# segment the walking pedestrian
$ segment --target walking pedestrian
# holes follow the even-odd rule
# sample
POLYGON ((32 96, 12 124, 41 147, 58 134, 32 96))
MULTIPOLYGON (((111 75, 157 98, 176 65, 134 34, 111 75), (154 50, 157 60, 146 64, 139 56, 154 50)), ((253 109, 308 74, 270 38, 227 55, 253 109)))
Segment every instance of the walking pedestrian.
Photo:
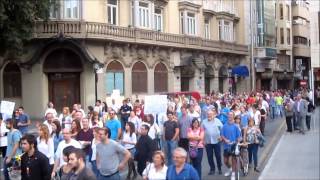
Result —
POLYGON ((162 180, 166 179, 167 169, 168 169, 166 165, 165 164, 165 156, 163 152, 161 151, 155 151, 153 155, 152 162, 153 163, 149 163, 142 173, 143 177, 143 180, 162 180))
POLYGON ((245 133, 246 140, 245 140, 248 144, 248 148, 249 164, 251 167, 252 160, 253 158, 254 164, 254 171, 259 172, 260 172, 258 169, 258 156, 259 142, 258 137, 261 133, 260 129, 256 126, 254 124, 254 120, 251 118, 250 117, 249 124, 249 125, 245 133))
POLYGON ((173 113, 172 112, 168 112, 167 117, 168 115, 168 119, 164 124, 164 135, 166 151, 167 154, 166 155, 168 159, 168 165, 170 165, 173 163, 172 156, 173 151, 177 146, 177 142, 179 135, 179 127, 177 123, 174 119, 173 113))
POLYGON ((49 159, 42 153, 37 149, 37 141, 35 136, 30 134, 25 134, 21 139, 21 146, 24 153, 21 158, 21 180, 51 180, 49 164, 49 159))
POLYGON ((179 147, 175 149, 173 153, 174 164, 173 164, 169 166, 167 171, 166 180, 176 180, 180 179, 193 180, 198 180, 200 179, 196 170, 191 165, 187 163, 187 153, 183 148, 179 147))
POLYGON ((49 171, 52 172, 54 164, 54 144, 53 140, 50 135, 49 132, 49 130, 47 126, 43 124, 41 124, 38 129, 38 132, 39 136, 37 139, 37 149, 46 156, 49 160, 49 171))
POLYGON ((137 174, 134 162, 134 155, 136 151, 135 144, 136 146, 137 140, 137 139, 135 131, 135 127, 133 123, 131 122, 127 122, 125 126, 125 130, 123 134, 123 138, 121 142, 121 143, 131 154, 131 156, 129 160, 128 161, 128 172, 127 179, 129 180, 131 179, 131 175, 133 174, 133 178, 134 180, 137 176, 137 174))
POLYGON ((63 129, 63 136, 64 140, 60 142, 55 153, 55 161, 53 170, 51 174, 51 177, 55 177, 56 175, 57 170, 61 168, 62 166, 66 164, 66 163, 63 159, 63 151, 66 147, 70 146, 74 146, 76 148, 81 148, 81 146, 79 142, 71 138, 71 131, 68 129, 63 129))
POLYGON ((149 126, 145 124, 142 124, 140 130, 140 137, 136 145, 136 151, 134 159, 137 161, 137 169, 139 174, 142 175, 144 169, 145 169, 147 162, 152 162, 152 155, 153 153, 156 149, 154 142, 150 137, 148 134, 149 128, 149 126))
POLYGON ((231 178, 232 180, 235 179, 236 164, 237 162, 236 158, 232 152, 232 145, 236 143, 239 143, 242 137, 241 133, 238 127, 235 125, 234 114, 233 112, 229 112, 228 115, 228 122, 222 127, 221 134, 221 138, 223 139, 224 145, 224 162, 228 169, 226 173, 223 175, 228 176, 230 176, 231 173, 231 178), (231 165, 230 163, 231 160, 231 165))
POLYGON ((286 122, 287 128, 287 132, 292 132, 293 130, 293 109, 294 101, 289 97, 288 97, 285 102, 285 107, 284 105, 285 110, 286 122))
POLYGON ((213 150, 215 155, 217 166, 220 175, 221 173, 222 175, 221 166, 222 168, 221 155, 221 143, 220 145, 221 136, 220 136, 223 125, 220 120, 216 117, 217 114, 215 110, 210 110, 212 111, 208 111, 208 119, 203 120, 201 127, 203 128, 205 136, 205 146, 207 154, 208 161, 210 168, 209 174, 207 175, 214 175, 215 173, 215 166, 216 168, 214 161, 213 152, 213 150))
POLYGON ((93 135, 94 137, 91 144, 91 159, 92 169, 97 178, 99 177, 99 172, 97 168, 96 160, 97 148, 96 149, 97 144, 101 143, 100 137, 99 134, 99 129, 101 128, 96 127, 94 128, 93 129, 93 135))
POLYGON ((63 139, 63 135, 61 133, 61 129, 60 122, 58 121, 53 121, 52 125, 52 129, 51 138, 53 139, 54 145, 54 151, 55 153, 59 144, 63 139))
POLYGON ((127 121, 128 123, 128 118, 130 115, 131 110, 132 112, 132 107, 128 105, 129 102, 127 101, 131 99, 125 99, 127 100, 123 100, 123 104, 120 108, 121 118, 121 126, 124 131, 124 127, 126 123, 127 121))
POLYGON ((7 144, 6 155, 4 159, 4 163, 3 167, 4 171, 3 170, 5 180, 10 180, 9 175, 8 168, 11 167, 15 157, 22 154, 22 152, 19 146, 19 144, 21 137, 22 136, 20 131, 14 128, 14 122, 12 118, 6 120, 6 128, 10 130, 9 131, 7 134, 7 144))
POLYGON ((310 128, 311 117, 312 119, 312 114, 315 108, 315 106, 314 106, 312 101, 308 98, 307 99, 307 109, 306 122, 306 126, 309 131, 311 127, 310 128))
POLYGON ((79 120, 73 120, 71 126, 71 137, 75 139, 77 139, 75 138, 79 135, 78 134, 81 130, 81 124, 82 118, 79 120))
POLYGON ((69 146, 65 148, 64 148, 62 152, 63 154, 63 160, 65 163, 65 164, 61 166, 57 175, 60 179, 61 180, 69 180, 69 179, 72 174, 72 167, 70 163, 68 163, 69 159, 69 154, 76 148, 73 146, 69 146))
POLYGON ((54 117, 57 117, 57 112, 55 108, 54 109, 54 104, 51 102, 49 102, 47 106, 47 108, 45 112, 45 117, 47 113, 52 113, 54 117))
POLYGON ((91 168, 90 158, 91 152, 91 143, 94 137, 93 136, 93 130, 89 128, 89 119, 87 118, 83 118, 82 121, 82 125, 83 127, 79 132, 76 137, 76 140, 80 143, 85 154, 85 158, 86 166, 91 168))
POLYGON ((98 150, 96 154, 96 159, 97 167, 99 171, 99 175, 98 179, 101 180, 120 180, 120 176, 119 171, 125 170, 124 169, 128 161, 131 156, 129 151, 127 150, 117 142, 111 139, 110 139, 112 131, 108 128, 99 128, 99 134, 101 141, 101 143, 97 144, 97 148, 98 150), (119 154, 124 157, 120 163, 119 154))
POLYGON ((42 123, 48 127, 50 135, 52 132, 52 124, 54 120, 54 115, 50 112, 48 112, 45 116, 45 121, 42 123))
POLYGON ((5 120, 2 119, 1 112, 0 114, 0 152, 2 156, 2 158, 5 158, 6 156, 6 151, 8 142, 7 135, 9 131, 6 127, 5 120))
POLYGON ((80 149, 74 148, 69 155, 69 159, 68 163, 70 164, 72 168, 72 172, 69 178, 69 180, 96 180, 96 177, 90 168, 87 167, 85 163, 85 153, 80 149))
POLYGON ((306 120, 305 120, 307 112, 307 103, 303 98, 302 100, 301 94, 298 94, 297 96, 297 100, 294 105, 294 107, 297 123, 299 127, 299 132, 303 134, 305 134, 305 124, 306 120))
POLYGON ((18 129, 21 133, 22 135, 28 132, 28 127, 31 123, 29 116, 24 111, 24 109, 21 105, 18 110, 19 112, 18 120, 17 125, 18 129))
POLYGON ((69 107, 63 107, 62 113, 60 114, 59 119, 58 117, 60 123, 62 127, 62 129, 66 128, 70 129, 71 128, 72 118, 70 114, 70 112, 69 107))
POLYGON ((121 135, 121 124, 119 120, 115 118, 115 111, 113 110, 111 110, 109 114, 110 118, 110 120, 106 121, 105 127, 109 128, 110 130, 110 135, 111 139, 115 141, 119 140, 119 139, 121 135))
POLYGON ((188 130, 190 128, 192 120, 191 116, 188 115, 187 108, 184 106, 182 107, 181 108, 182 115, 179 119, 178 117, 179 133, 179 141, 178 146, 184 148, 188 153, 189 147, 188 130))
MULTIPOLYGON (((189 139, 189 147, 190 145, 189 154, 190 158, 193 166, 197 171, 199 177, 201 178, 202 172, 201 174, 202 168, 202 161, 204 145, 204 132, 203 128, 200 127, 200 123, 197 118, 194 118, 189 128, 188 129, 188 133, 187 135, 189 139), (193 150, 193 154, 192 152, 193 150)), ((208 113, 211 113, 209 112, 213 110, 208 110, 208 113)), ((209 117, 211 115, 208 115, 208 119, 209 117)))

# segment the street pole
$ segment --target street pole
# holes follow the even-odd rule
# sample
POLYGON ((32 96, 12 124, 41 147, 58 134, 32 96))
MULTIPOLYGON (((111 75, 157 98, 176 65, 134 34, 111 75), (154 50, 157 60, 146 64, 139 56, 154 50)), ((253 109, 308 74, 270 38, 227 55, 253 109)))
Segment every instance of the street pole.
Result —
POLYGON ((252 2, 251 0, 249 1, 250 3, 250 24, 249 22, 250 26, 249 30, 250 38, 250 58, 251 74, 251 89, 252 91, 256 89, 256 85, 255 83, 256 79, 255 66, 253 54, 253 33, 252 26, 253 28, 252 18, 253 20, 252 15, 252 2))

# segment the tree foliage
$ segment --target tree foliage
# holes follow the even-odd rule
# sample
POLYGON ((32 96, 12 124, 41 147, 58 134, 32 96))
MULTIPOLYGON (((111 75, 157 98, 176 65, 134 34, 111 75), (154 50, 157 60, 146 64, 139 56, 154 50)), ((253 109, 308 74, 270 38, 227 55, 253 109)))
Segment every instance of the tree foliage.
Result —
POLYGON ((32 35, 33 28, 35 20, 41 19, 45 20, 49 17, 51 4, 55 2, 52 0, 0 0, 0 56, 4 56, 6 54, 21 54, 23 49, 24 43, 31 39, 32 35))

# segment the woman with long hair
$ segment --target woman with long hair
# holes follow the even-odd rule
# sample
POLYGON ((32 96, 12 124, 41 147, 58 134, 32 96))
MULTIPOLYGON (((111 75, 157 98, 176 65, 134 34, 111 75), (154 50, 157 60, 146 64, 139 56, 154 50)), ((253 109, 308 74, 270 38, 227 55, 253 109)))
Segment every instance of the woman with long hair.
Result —
POLYGON ((93 115, 89 123, 90 124, 92 128, 97 127, 98 127, 102 128, 103 126, 103 124, 99 117, 99 112, 93 112, 93 115))
POLYGON ((94 127, 93 130, 93 135, 94 137, 91 144, 91 148, 92 152, 91 159, 92 169, 97 178, 98 178, 99 174, 99 170, 97 169, 96 158, 97 148, 96 150, 96 145, 100 143, 101 142, 100 137, 98 133, 98 132, 100 128, 98 127, 94 127))
POLYGON ((45 155, 46 155, 49 160, 50 167, 50 171, 51 173, 53 168, 54 162, 54 144, 53 140, 50 135, 49 132, 48 126, 44 124, 40 124, 38 130, 39 137, 37 139, 37 149, 45 155))
POLYGON ((203 155, 204 141, 204 130, 200 127, 200 123, 197 118, 194 118, 192 121, 191 126, 188 130, 188 135, 190 150, 190 152, 192 148, 195 148, 196 154, 193 158, 191 154, 190 153, 190 158, 193 166, 197 171, 200 178, 201 180, 201 171, 202 167, 201 164, 203 155))
POLYGON ((246 137, 245 140, 247 144, 248 142, 248 150, 249 160, 249 164, 250 166, 253 158, 254 164, 254 170, 257 172, 259 172, 258 168, 257 170, 258 160, 258 154, 259 144, 258 135, 262 133, 261 132, 258 126, 256 126, 253 118, 250 118, 248 128, 246 129, 245 136, 246 137))
POLYGON ((73 119, 71 126, 71 136, 72 138, 76 138, 81 129, 81 126, 80 121, 74 120, 73 119))
POLYGON ((128 164, 128 168, 129 168, 128 172, 127 179, 130 179, 131 177, 132 172, 133 174, 133 178, 134 180, 137 176, 136 168, 135 167, 134 160, 132 157, 134 157, 135 151, 136 151, 135 146, 137 142, 137 139, 135 131, 135 125, 131 122, 127 122, 125 126, 125 130, 123 134, 123 138, 121 142, 127 150, 131 152, 131 158, 129 159, 128 164))
POLYGON ((70 112, 69 107, 63 107, 62 113, 60 114, 59 118, 58 118, 62 127, 62 129, 66 128, 70 129, 71 128, 72 118, 70 114, 70 112))
POLYGON ((54 152, 56 152, 58 145, 63 139, 63 137, 61 133, 60 134, 61 130, 61 126, 59 121, 52 121, 54 122, 50 125, 52 125, 52 129, 51 138, 53 139, 54 145, 54 152))

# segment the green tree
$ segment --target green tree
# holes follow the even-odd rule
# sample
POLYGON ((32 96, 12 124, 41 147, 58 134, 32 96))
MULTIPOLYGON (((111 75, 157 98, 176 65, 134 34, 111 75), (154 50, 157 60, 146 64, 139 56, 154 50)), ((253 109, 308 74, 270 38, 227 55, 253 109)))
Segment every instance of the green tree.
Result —
POLYGON ((32 34, 34 23, 38 19, 47 20, 49 16, 50 12, 50 6, 51 8, 55 0, 0 0, 0 56, 4 57, 8 55, 20 55, 22 52, 24 44, 32 38, 32 34))

